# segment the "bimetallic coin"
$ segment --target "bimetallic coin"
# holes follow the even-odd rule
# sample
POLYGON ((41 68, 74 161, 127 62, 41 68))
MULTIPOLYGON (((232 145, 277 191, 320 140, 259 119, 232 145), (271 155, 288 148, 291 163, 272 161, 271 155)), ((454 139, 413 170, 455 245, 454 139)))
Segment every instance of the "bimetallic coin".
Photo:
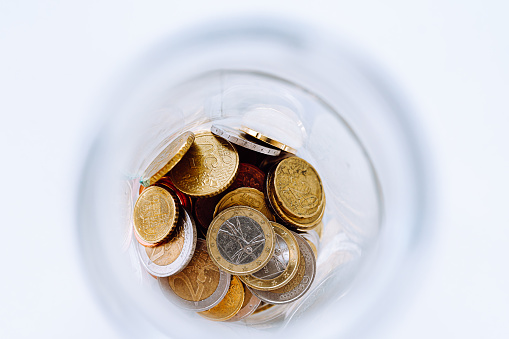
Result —
POLYGON ((250 315, 257 309, 261 302, 261 300, 254 295, 252 293, 244 284, 244 301, 240 310, 231 318, 226 321, 231 322, 239 321, 243 319, 250 315))
POLYGON ((259 132, 244 126, 243 126, 239 129, 252 137, 265 143, 269 145, 277 148, 281 150, 285 151, 289 153, 296 154, 297 150, 276 140, 269 137, 259 132))
POLYGON ((171 190, 156 186, 152 186, 144 190, 138 198, 135 204, 134 211, 134 227, 137 237, 147 243, 157 245, 167 240, 177 223, 179 215, 179 209, 176 195, 171 190))
POLYGON ((177 273, 183 270, 187 265, 193 256, 195 250, 197 239, 196 227, 189 213, 181 206, 180 218, 173 236, 169 241, 161 245, 151 248, 147 248, 141 245, 137 247, 139 257, 143 265, 151 275, 159 277, 166 277, 177 273))
POLYGON ((236 176, 239 163, 239 158, 236 149, 226 140, 215 136, 209 132, 201 132, 195 134, 195 140, 188 151, 177 165, 170 171, 169 175, 176 188, 186 194, 193 197, 208 197, 216 195, 226 190, 233 182, 236 176))
POLYGON ((295 301, 304 295, 309 289, 314 279, 316 271, 316 261, 312 250, 308 243, 301 237, 297 234, 293 233, 298 243, 301 255, 300 266, 298 271, 294 278, 286 285, 276 290, 268 291, 261 291, 251 288, 251 292, 257 296, 261 300, 271 304, 283 304, 295 301))
POLYGON ((232 276, 232 278, 229 289, 222 301, 212 308, 206 311, 198 312, 199 315, 207 319, 215 321, 225 321, 230 319, 236 315, 240 310, 244 302, 245 297, 243 284, 236 276, 232 276))
POLYGON ((280 150, 253 142, 245 137, 245 133, 236 129, 221 125, 211 125, 211 131, 212 133, 225 139, 232 143, 243 147, 263 154, 272 156, 276 156, 280 154, 280 150))
POLYGON ((275 217, 270 210, 271 209, 267 206, 264 194, 256 189, 247 187, 241 187, 225 195, 218 203, 215 208, 214 213, 214 217, 219 213, 224 210, 231 207, 236 206, 246 206, 251 207, 261 212, 271 221, 275 221, 275 217))
POLYGON ((274 251, 275 234, 272 226, 267 218, 260 212, 250 207, 242 206, 235 206, 224 210, 217 215, 210 225, 207 234, 207 246, 212 259, 217 266, 226 271, 236 275, 243 275, 255 272, 265 266, 272 256, 274 251))
POLYGON ((186 267, 180 272, 172 276, 158 278, 158 282, 161 289, 166 298, 176 305, 186 309, 193 310, 198 312, 207 310, 217 305, 225 296, 229 288, 231 278, 230 274, 219 269, 212 261, 208 253, 205 240, 198 239, 194 255, 186 267))
POLYGON ((288 283, 297 273, 299 266, 300 254, 299 247, 295 238, 291 232, 284 227, 272 221, 272 223, 276 236, 276 241, 274 253, 267 265, 260 270, 250 275, 240 276, 240 279, 247 285, 258 290, 274 290, 280 288, 288 283))
POLYGON ((274 194, 274 198, 285 214, 292 218, 298 219, 315 218, 319 215, 324 207, 324 191, 320 177, 315 169, 306 161, 298 157, 290 157, 292 158, 283 159, 275 168, 273 176, 274 194))
POLYGON ((169 171, 181 160, 183 156, 190 148, 196 136, 191 132, 187 131, 182 134, 174 140, 154 159, 141 176, 140 182, 143 186, 147 187, 153 184, 169 171))
POLYGON ((240 163, 238 169, 237 177, 230 187, 228 188, 229 192, 241 187, 249 187, 254 188, 262 192, 264 191, 265 179, 265 173, 255 166, 250 164, 244 163, 240 163))

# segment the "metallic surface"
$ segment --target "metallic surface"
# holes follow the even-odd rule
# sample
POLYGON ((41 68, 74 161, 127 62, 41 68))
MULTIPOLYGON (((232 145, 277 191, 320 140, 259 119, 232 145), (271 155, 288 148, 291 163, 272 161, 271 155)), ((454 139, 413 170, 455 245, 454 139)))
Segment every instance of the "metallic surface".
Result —
POLYGON ((243 187, 249 187, 254 188, 260 191, 260 192, 264 192, 265 178, 266 177, 265 173, 255 166, 251 164, 245 163, 239 163, 238 171, 236 179, 228 189, 230 191, 243 187))
POLYGON ((146 248, 138 244, 137 249, 140 260, 145 268, 151 275, 159 277, 166 277, 177 273, 183 270, 188 264, 193 256, 195 250, 197 239, 196 227, 192 218, 182 206, 180 215, 181 215, 174 234, 172 238, 164 244, 150 248, 146 248))
POLYGON ((273 304, 282 304, 292 302, 303 296, 309 289, 314 279, 316 272, 316 261, 312 250, 308 243, 301 237, 297 234, 293 233, 299 245, 299 248, 302 256, 299 270, 293 279, 286 285, 276 290, 270 291, 261 291, 250 288, 253 294, 263 301, 273 304))
POLYGON ((300 261, 300 253, 298 244, 292 233, 283 226, 273 222, 272 223, 277 239, 273 256, 267 264, 260 270, 250 275, 240 276, 240 279, 247 285, 258 290, 274 290, 280 288, 289 283, 296 274, 298 270, 300 261))
POLYGON ((316 218, 320 213, 324 205, 324 192, 321 179, 316 170, 306 161, 298 157, 293 157, 282 160, 276 167, 273 175, 274 197, 283 211, 290 217, 299 219, 310 218, 316 218))
POLYGON ((212 222, 208 230, 207 237, 207 246, 212 259, 217 266, 231 273, 238 275, 243 275, 255 272, 265 266, 272 256, 274 250, 275 236, 273 228, 268 219, 260 212, 252 208, 244 206, 237 206, 228 208, 217 215, 212 222))
POLYGON ((211 125, 211 131, 212 133, 225 139, 234 144, 241 146, 250 150, 258 152, 267 155, 271 156, 275 156, 279 155, 281 151, 279 149, 275 149, 271 147, 268 147, 262 144, 253 142, 245 137, 245 133, 241 131, 227 126, 221 125, 211 125))
POLYGON ((261 133, 244 126, 243 125, 240 129, 247 134, 261 141, 266 143, 271 146, 272 146, 289 153, 296 154, 297 150, 276 140, 264 135, 261 133))
POLYGON ((293 218, 287 215, 281 208, 274 197, 274 188, 273 184, 274 170, 271 170, 267 176, 266 185, 266 189, 267 199, 272 209, 275 213, 285 224, 300 230, 312 229, 318 225, 321 221, 323 217, 325 210, 325 205, 320 209, 321 213, 317 217, 302 219, 293 218))
POLYGON ((165 241, 169 236, 177 223, 179 215, 179 209, 176 195, 170 190, 165 189, 161 187, 152 186, 144 190, 137 200, 135 204, 133 216, 134 224, 134 229, 137 237, 150 244, 159 244, 165 241))
POLYGON ((195 141, 179 163, 170 171, 169 175, 176 188, 186 194, 193 197, 208 197, 216 195, 226 190, 233 182, 236 176, 239 163, 239 157, 235 148, 226 140, 215 136, 209 132, 200 132, 195 134, 195 141))
POLYGON ((200 312, 198 314, 203 317, 210 320, 217 321, 225 321, 230 319, 236 315, 241 309, 244 302, 245 297, 244 288, 242 283, 237 276, 232 276, 232 278, 229 289, 227 293, 224 297, 217 305, 210 309, 206 311, 200 312))
POLYGON ((258 298, 244 285, 244 301, 240 310, 231 318, 226 321, 231 322, 238 321, 252 314, 257 309, 261 302, 262 301, 258 298))
POLYGON ((225 195, 218 203, 215 208, 214 213, 214 217, 219 213, 224 210, 231 207, 236 206, 246 206, 251 207, 261 212, 271 221, 275 221, 275 218, 270 209, 267 205, 264 194, 258 190, 253 188, 247 187, 241 187, 225 195))
POLYGON ((172 276, 163 278, 158 278, 158 282, 161 289, 166 298, 178 306, 199 312, 212 308, 220 302, 226 294, 229 288, 231 278, 230 274, 219 269, 212 261, 207 252, 206 244, 204 240, 199 239, 197 242, 195 253, 188 265, 180 272, 172 276))
POLYGON ((179 162, 191 146, 196 136, 192 132, 188 131, 182 134, 170 143, 150 164, 140 178, 140 182, 143 186, 148 187, 156 182, 179 162))

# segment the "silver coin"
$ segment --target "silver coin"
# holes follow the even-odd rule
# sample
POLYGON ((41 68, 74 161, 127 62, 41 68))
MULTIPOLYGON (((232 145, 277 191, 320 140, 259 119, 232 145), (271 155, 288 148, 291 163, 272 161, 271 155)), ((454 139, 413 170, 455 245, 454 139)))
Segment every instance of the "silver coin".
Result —
POLYGON ((137 250, 141 262, 147 271, 151 274, 158 277, 167 277, 180 272, 185 268, 193 256, 195 250, 197 239, 197 232, 195 223, 193 219, 186 210, 186 209, 180 206, 180 217, 175 231, 176 231, 175 237, 183 237, 184 240, 182 248, 179 255, 174 261, 167 265, 159 265, 153 262, 149 257, 146 251, 154 251, 151 255, 153 260, 155 255, 158 259, 162 257, 172 244, 171 241, 166 244, 151 248, 147 248, 138 243, 137 250))
POLYGON ((282 293, 276 293, 273 291, 259 291, 248 286, 254 295, 255 294, 261 300, 271 304, 283 304, 292 302, 302 297, 309 289, 314 279, 316 271, 316 261, 311 247, 301 236, 293 232, 294 235, 298 243, 300 251, 304 259, 305 265, 305 271, 302 279, 298 285, 292 290, 282 293))
POLYGON ((265 246, 265 236, 261 226, 254 220, 245 216, 234 216, 225 221, 219 228, 216 239, 218 245, 217 247, 222 257, 232 264, 239 265, 243 265, 251 263, 258 259, 262 253, 265 246))
POLYGON ((250 140, 245 137, 245 133, 239 130, 222 125, 211 125, 211 131, 212 133, 225 139, 232 143, 254 151, 264 154, 272 156, 278 156, 281 152, 280 150, 258 144, 250 140))
POLYGON ((280 275, 284 272, 289 263, 290 251, 287 244, 281 236, 276 233, 276 239, 274 253, 269 261, 263 268, 256 272, 251 274, 253 276, 260 279, 265 280, 269 280, 274 279, 280 275))
MULTIPOLYGON (((170 286, 168 277, 159 277, 158 280, 159 285, 164 296, 172 303, 182 308, 199 312, 208 310, 217 305, 225 296, 229 289, 231 278, 230 274, 222 270, 218 269, 220 274, 218 285, 212 294, 207 298, 197 301, 186 300, 177 295, 170 286)), ((205 241, 200 239, 199 242, 202 242, 201 246, 206 249, 205 241)), ((192 293, 198 292, 201 288, 196 288, 198 289, 192 293)), ((183 283, 186 283, 185 278, 187 277, 183 277, 183 283)), ((214 265, 211 261, 210 265, 214 265)))

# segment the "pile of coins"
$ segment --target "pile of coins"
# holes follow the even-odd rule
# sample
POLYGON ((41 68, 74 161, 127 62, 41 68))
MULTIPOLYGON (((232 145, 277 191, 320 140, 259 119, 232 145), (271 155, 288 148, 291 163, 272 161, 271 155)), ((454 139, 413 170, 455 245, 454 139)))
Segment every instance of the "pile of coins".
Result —
POLYGON ((289 303, 301 298, 309 289, 315 276, 317 251, 325 207, 325 195, 320 176, 308 162, 296 156, 293 148, 247 127, 235 128, 213 124, 209 131, 185 132, 170 143, 151 163, 140 179, 140 194, 134 207, 134 229, 140 261, 147 271, 156 278, 163 293, 171 302, 185 309, 193 310, 205 318, 217 321, 237 321, 275 305, 289 303))

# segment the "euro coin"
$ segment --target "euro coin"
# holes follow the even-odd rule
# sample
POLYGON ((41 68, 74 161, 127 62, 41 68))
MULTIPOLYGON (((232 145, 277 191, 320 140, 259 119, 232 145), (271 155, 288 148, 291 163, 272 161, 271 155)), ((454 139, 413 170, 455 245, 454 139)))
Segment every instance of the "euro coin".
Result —
POLYGON ((197 239, 197 233, 195 224, 188 212, 181 206, 179 222, 173 235, 169 241, 156 247, 148 248, 138 245, 138 254, 143 265, 150 274, 157 277, 166 277, 177 273, 183 270, 187 265, 193 256, 195 250, 197 239))
POLYGON ((203 317, 210 320, 217 321, 225 321, 230 319, 236 315, 240 310, 244 302, 245 295, 243 286, 241 281, 236 276, 232 276, 232 278, 229 289, 227 293, 223 299, 217 305, 210 309, 206 311, 200 312, 198 314, 203 317))
POLYGON ((156 186, 152 186, 144 190, 135 203, 134 212, 134 227, 137 237, 149 244, 157 245, 167 240, 177 223, 179 215, 179 209, 176 195, 171 190, 156 186))
POLYGON ((158 278, 159 285, 165 297, 173 303, 180 307, 198 312, 207 310, 217 305, 225 297, 230 285, 231 275, 219 269, 212 261, 208 253, 205 240, 198 239, 194 255, 189 263, 181 272, 171 276, 158 278))
POLYGON ((211 125, 211 132, 215 135, 219 136, 227 140, 233 144, 243 147, 256 152, 271 156, 275 156, 279 155, 281 151, 272 147, 269 147, 262 144, 253 142, 245 137, 245 133, 234 128, 222 125, 211 125))
POLYGON ((237 152, 233 146, 226 140, 215 136, 209 132, 200 132, 195 134, 195 140, 180 162, 170 171, 169 175, 176 188, 182 192, 192 197, 209 197, 219 194, 227 189, 233 182, 236 176, 239 163, 239 158, 237 152))
POLYGON ((244 132, 250 136, 270 146, 272 146, 289 153, 296 154, 297 150, 285 144, 267 136, 257 131, 252 129, 245 126, 243 126, 239 129, 244 132))
POLYGON ((250 315, 257 309, 261 302, 262 301, 258 298, 244 285, 244 301, 240 310, 231 318, 226 321, 231 322, 238 321, 243 319, 250 315))
POLYGON ((269 207, 267 206, 264 194, 256 189, 247 187, 241 187, 225 195, 218 203, 215 208, 214 213, 214 217, 219 213, 224 210, 231 207, 236 206, 246 206, 251 207, 261 212, 271 221, 275 221, 274 215, 272 213, 269 207))
POLYGON ((180 135, 167 146, 164 149, 149 165, 141 177, 140 182, 143 186, 148 187, 156 182, 179 162, 191 146, 195 137, 192 132, 187 131, 180 135))
POLYGON ((303 296, 309 289, 314 280, 316 272, 316 261, 312 250, 308 243, 300 236, 294 233, 294 235, 298 243, 301 256, 298 272, 288 284, 276 290, 266 291, 257 290, 250 287, 251 291, 261 300, 271 304, 283 304, 295 301, 303 296))
POLYGON ((292 233, 283 226, 276 223, 272 222, 276 237, 275 249, 272 257, 267 264, 261 270, 249 275, 239 277, 247 285, 258 290, 275 290, 287 284, 297 273, 299 266, 300 254, 298 245, 296 240, 292 233))
POLYGON ((246 275, 257 271, 264 267, 273 255, 275 243, 275 236, 273 228, 268 219, 260 212, 250 207, 242 206, 235 206, 224 210, 216 216, 209 227, 207 234, 207 246, 212 259, 218 267, 230 273, 237 275, 246 275))

